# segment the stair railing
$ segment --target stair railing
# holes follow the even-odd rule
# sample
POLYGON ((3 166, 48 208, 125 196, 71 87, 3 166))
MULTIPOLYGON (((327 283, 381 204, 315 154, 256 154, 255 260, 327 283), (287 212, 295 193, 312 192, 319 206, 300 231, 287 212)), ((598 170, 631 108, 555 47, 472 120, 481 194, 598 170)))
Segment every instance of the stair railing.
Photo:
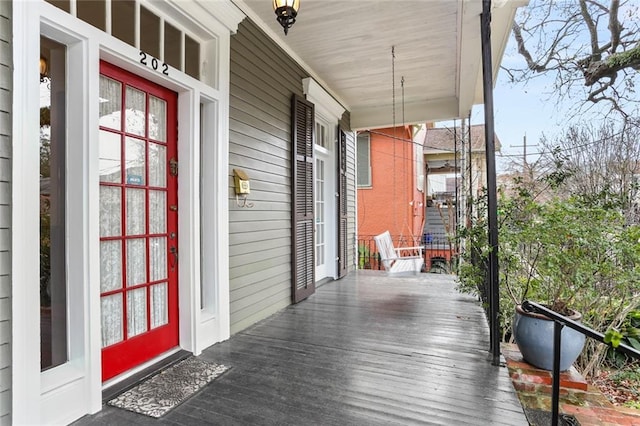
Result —
MULTIPOLYGON (((572 320, 537 303, 525 300, 522 304, 522 307, 525 312, 542 314, 554 321, 554 346, 552 396, 552 426, 557 426, 559 419, 559 399, 560 377, 561 332, 563 327, 567 326, 587 336, 611 347, 615 347, 610 343, 605 342, 604 335, 582 324, 572 320)), ((614 348, 618 351, 637 359, 640 359, 640 352, 629 346, 621 343, 614 348)))

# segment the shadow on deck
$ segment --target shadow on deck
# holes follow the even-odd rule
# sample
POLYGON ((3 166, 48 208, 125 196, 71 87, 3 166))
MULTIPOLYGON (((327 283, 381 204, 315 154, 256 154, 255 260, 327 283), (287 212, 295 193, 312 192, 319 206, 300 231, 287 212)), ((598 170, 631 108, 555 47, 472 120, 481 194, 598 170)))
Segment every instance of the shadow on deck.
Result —
POLYGON ((158 420, 105 406, 100 413, 82 419, 76 424, 151 424, 194 425, 198 424, 323 425, 427 424, 442 425, 528 425, 505 368, 492 366, 489 360, 489 331, 482 309, 474 298, 455 292, 454 276, 431 274, 387 277, 383 272, 360 270, 343 279, 323 285, 307 301, 290 306, 261 322, 204 351, 201 358, 231 366, 230 370, 193 397, 158 420))

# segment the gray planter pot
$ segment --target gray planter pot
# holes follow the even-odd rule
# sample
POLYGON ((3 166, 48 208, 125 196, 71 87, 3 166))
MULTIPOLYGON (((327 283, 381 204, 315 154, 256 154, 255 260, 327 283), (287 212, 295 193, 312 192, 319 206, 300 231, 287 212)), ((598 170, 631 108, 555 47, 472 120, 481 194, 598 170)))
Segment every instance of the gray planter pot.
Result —
MULTIPOLYGON (((517 345, 525 361, 534 366, 547 370, 553 370, 553 348, 554 322, 544 315, 524 312, 520 305, 516 305, 516 317, 514 323, 514 334, 517 345)), ((570 368, 582 351, 585 343, 585 335, 566 326, 561 331, 561 345, 560 370, 564 371, 570 368)), ((581 320, 581 314, 574 311, 574 315, 568 317, 575 321, 581 320)))

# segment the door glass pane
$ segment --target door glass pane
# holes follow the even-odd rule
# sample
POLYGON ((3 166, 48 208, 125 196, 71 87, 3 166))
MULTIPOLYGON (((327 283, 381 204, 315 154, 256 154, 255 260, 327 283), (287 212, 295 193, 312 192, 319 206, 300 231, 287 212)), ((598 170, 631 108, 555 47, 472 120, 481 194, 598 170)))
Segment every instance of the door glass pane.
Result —
POLYGON ((126 86, 126 110, 125 131, 136 135, 143 136, 145 135, 146 120, 146 114, 145 93, 129 86, 126 86))
POLYGON ((155 187, 166 188, 166 166, 167 162, 166 157, 166 148, 165 146, 153 143, 149 143, 149 185, 155 187))
MULTIPOLYGON (((40 343, 41 371, 66 363, 68 359, 67 296, 66 255, 67 251, 66 202, 66 117, 66 47, 49 39, 40 37, 40 55, 48 62, 48 71, 40 77, 39 85, 40 95, 39 151, 40 155, 40 199, 39 208, 40 230, 39 264, 40 282, 40 343)), ((37 85, 38 81, 33 81, 33 86, 37 85)))
POLYGON ((149 193, 149 233, 154 234, 166 233, 166 192, 150 190, 149 193))
POLYGON ((120 135, 107 131, 101 130, 99 134, 99 153, 100 157, 99 164, 100 181, 104 182, 121 183, 121 144, 120 135))
POLYGON ((145 233, 145 189, 130 188, 126 188, 126 221, 127 235, 140 235, 145 233))
POLYGON ((123 315, 122 294, 115 294, 101 298, 101 314, 102 346, 103 348, 119 342, 123 340, 123 315))
POLYGON ((130 239, 126 241, 127 268, 126 266, 127 287, 133 286, 147 282, 146 281, 146 260, 145 239, 139 238, 137 239, 130 239))
POLYGON ((100 76, 99 103, 99 122, 100 126, 106 127, 117 130, 121 130, 121 116, 122 104, 121 100, 122 94, 122 88, 121 83, 104 76, 100 76))
POLYGON ((145 332, 147 329, 147 313, 146 288, 140 288, 138 289, 127 291, 127 331, 128 329, 127 337, 129 338, 145 332))
POLYGON ((100 237, 120 236, 122 234, 121 225, 121 187, 106 186, 102 185, 100 187, 100 216, 99 220, 100 224, 100 237))
POLYGON ((167 278, 167 254, 166 237, 159 237, 157 238, 150 238, 149 244, 150 248, 150 281, 159 281, 167 278))
POLYGON ((101 275, 101 292, 108 292, 122 288, 122 257, 121 242, 119 241, 101 241, 100 245, 101 275))
POLYGON ((315 190, 316 202, 314 216, 315 214, 316 230, 315 236, 316 244, 316 251, 315 255, 316 259, 316 266, 324 265, 325 261, 325 190, 325 176, 324 161, 318 159, 316 162, 316 173, 315 190))
POLYGON ((151 328, 155 328, 168 323, 168 301, 167 282, 151 286, 151 328))
POLYGON ((144 140, 127 137, 125 147, 125 165, 126 184, 131 185, 145 185, 145 144, 144 140))
POLYGON ((150 121, 149 126, 149 138, 162 142, 166 142, 166 102, 163 100, 150 95, 149 98, 149 117, 150 121))

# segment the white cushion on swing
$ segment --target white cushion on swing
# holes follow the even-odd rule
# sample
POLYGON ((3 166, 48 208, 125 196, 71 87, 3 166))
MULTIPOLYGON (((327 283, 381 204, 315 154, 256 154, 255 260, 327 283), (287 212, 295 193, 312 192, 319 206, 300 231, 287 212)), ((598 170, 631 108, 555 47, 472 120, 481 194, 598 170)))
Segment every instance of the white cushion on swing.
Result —
POLYGON ((423 254, 424 246, 406 247, 395 248, 389 231, 386 231, 381 234, 374 237, 381 260, 386 271, 390 273, 407 272, 421 272, 424 262, 423 254))

